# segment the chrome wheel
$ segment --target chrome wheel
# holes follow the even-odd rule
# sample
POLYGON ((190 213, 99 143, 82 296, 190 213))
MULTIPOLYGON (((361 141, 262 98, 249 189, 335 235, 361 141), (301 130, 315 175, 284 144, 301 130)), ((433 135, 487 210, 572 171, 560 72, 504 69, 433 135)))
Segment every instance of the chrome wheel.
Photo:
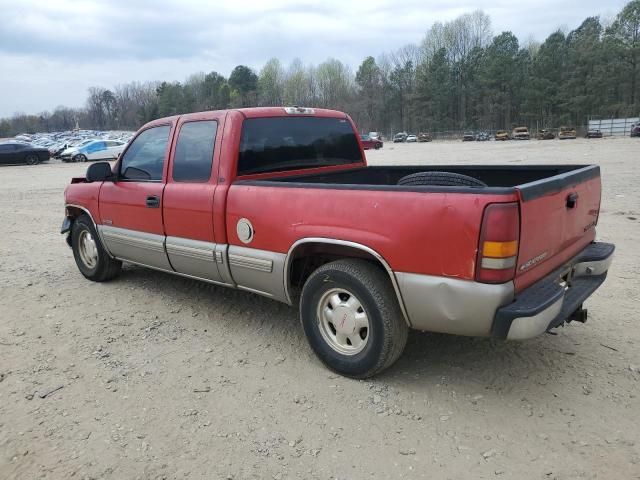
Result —
POLYGON ((98 264, 98 252, 96 243, 91 233, 87 230, 83 230, 79 235, 78 252, 82 261, 88 268, 92 269, 98 264))
POLYGON ((344 355, 354 355, 362 351, 368 342, 369 334, 369 320, 366 312, 360 301, 350 292, 344 289, 334 288, 324 293, 318 304, 317 315, 320 333, 327 344, 335 351, 344 355))

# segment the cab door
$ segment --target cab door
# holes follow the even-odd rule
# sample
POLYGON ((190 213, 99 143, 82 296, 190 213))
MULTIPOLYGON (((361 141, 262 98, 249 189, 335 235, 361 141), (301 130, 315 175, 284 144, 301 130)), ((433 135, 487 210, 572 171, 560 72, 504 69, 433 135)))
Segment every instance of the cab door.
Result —
POLYGON ((181 118, 176 128, 176 134, 163 201, 164 224, 166 236, 166 249, 169 260, 175 271, 187 275, 219 283, 226 283, 218 268, 219 262, 223 261, 223 250, 226 246, 216 244, 214 238, 213 201, 217 182, 214 167, 217 163, 222 134, 222 115, 207 113, 200 119, 189 115, 188 120, 181 118))
POLYGON ((149 127, 138 134, 129 146, 118 164, 115 181, 103 183, 99 196, 99 208, 102 224, 99 228, 106 247, 112 255, 120 259, 164 270, 172 270, 165 251, 165 238, 162 211, 164 190, 166 182, 167 159, 172 135, 172 124, 163 124, 149 127))
POLYGON ((14 156, 15 149, 13 144, 3 144, 5 145, 0 144, 0 164, 8 163, 12 163, 14 156))

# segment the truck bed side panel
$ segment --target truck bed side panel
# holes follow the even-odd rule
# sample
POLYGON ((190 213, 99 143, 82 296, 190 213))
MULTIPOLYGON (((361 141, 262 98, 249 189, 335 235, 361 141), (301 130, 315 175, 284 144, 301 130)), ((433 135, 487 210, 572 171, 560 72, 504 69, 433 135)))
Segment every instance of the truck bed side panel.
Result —
POLYGON ((256 235, 248 247, 275 252, 286 253, 294 242, 302 238, 321 237, 350 241, 365 245, 382 255, 394 271, 429 274, 471 280, 474 275, 479 230, 484 209, 487 203, 516 201, 515 194, 501 195, 467 193, 433 193, 338 189, 296 188, 273 186, 244 185, 240 183, 230 187, 227 203, 227 230, 230 245, 243 245, 235 234, 238 219, 247 218, 252 222, 256 235))

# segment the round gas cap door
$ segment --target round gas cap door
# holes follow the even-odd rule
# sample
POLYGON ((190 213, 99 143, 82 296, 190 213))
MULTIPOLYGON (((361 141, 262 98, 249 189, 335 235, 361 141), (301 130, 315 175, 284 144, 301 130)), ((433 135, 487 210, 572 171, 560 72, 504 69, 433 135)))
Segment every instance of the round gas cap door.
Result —
POLYGON ((236 230, 239 240, 246 244, 251 242, 253 238, 254 234, 254 230, 252 224, 248 219, 242 218, 237 222, 237 226, 236 230))

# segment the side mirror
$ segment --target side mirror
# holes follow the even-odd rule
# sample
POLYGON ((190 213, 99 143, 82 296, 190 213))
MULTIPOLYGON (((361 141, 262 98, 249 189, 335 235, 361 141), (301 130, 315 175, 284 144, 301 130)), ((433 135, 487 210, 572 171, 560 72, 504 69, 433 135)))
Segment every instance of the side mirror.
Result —
POLYGON ((97 162, 89 166, 87 170, 86 177, 87 182, 97 182, 108 181, 113 179, 113 174, 111 169, 111 165, 107 162, 97 162))

